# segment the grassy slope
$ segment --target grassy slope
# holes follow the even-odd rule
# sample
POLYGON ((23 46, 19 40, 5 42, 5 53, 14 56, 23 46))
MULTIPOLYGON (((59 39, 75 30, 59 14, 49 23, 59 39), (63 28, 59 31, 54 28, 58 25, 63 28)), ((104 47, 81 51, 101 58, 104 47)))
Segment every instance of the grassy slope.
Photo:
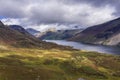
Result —
POLYGON ((41 49, 28 49, 7 47, 2 45, 0 47, 0 80, 76 80, 79 78, 83 78, 87 80, 120 80, 120 58, 119 56, 105 55, 94 52, 90 52, 73 50, 69 50, 47 49, 49 50, 41 49))

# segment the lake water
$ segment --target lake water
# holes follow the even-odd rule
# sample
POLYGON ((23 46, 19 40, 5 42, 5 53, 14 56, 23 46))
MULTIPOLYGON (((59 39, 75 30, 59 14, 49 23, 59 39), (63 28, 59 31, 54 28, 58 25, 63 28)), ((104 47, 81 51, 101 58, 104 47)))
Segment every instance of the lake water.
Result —
POLYGON ((120 55, 120 48, 116 47, 106 46, 100 45, 96 45, 86 44, 78 42, 69 41, 61 40, 44 40, 47 42, 52 42, 57 44, 66 46, 70 46, 76 49, 86 50, 89 51, 93 51, 102 53, 113 54, 120 55))

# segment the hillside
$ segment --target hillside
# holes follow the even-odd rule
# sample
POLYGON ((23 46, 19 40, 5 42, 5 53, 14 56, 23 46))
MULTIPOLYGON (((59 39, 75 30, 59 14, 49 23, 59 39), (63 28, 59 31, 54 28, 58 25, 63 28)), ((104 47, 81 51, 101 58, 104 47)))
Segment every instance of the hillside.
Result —
POLYGON ((25 79, 30 80, 77 80, 81 79, 88 80, 120 80, 120 58, 119 56, 107 55, 94 52, 90 52, 77 50, 71 50, 73 49, 67 50, 60 50, 53 48, 55 49, 39 49, 35 48, 31 49, 25 48, 17 48, 1 47, 0 45, 0 80, 27 80, 25 79))
POLYGON ((73 37, 69 40, 82 42, 96 44, 111 45, 119 45, 120 43, 120 18, 118 18, 116 19, 111 21, 98 25, 90 27, 80 33, 74 37, 73 37))
POLYGON ((22 34, 32 36, 30 33, 21 26, 19 25, 10 25, 7 27, 11 27, 10 28, 19 32, 22 34))
POLYGON ((8 44, 13 46, 20 47, 29 47, 40 46, 40 44, 41 42, 32 36, 28 34, 23 34, 23 33, 13 29, 8 26, 0 26, 0 42, 4 43, 8 45, 8 44))
POLYGON ((72 37, 78 33, 82 31, 82 29, 74 29, 72 30, 59 30, 52 32, 54 31, 47 31, 39 34, 37 37, 42 40, 44 39, 51 40, 64 40, 72 37))

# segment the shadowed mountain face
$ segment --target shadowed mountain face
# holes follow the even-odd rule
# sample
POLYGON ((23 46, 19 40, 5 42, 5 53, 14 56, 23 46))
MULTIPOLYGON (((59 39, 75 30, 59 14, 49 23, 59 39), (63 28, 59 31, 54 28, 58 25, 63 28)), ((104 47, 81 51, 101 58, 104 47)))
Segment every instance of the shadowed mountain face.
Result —
POLYGON ((120 18, 113 20, 102 24, 90 27, 80 33, 74 37, 73 37, 69 40, 82 42, 96 44, 113 45, 119 45, 120 43, 120 18))
POLYGON ((0 41, 3 43, 7 44, 8 46, 8 44, 11 45, 18 47, 32 47, 36 45, 36 46, 40 46, 40 44, 35 43, 35 41, 37 42, 41 42, 40 41, 36 39, 32 36, 27 33, 22 27, 18 26, 15 27, 15 25, 13 30, 13 25, 11 29, 11 26, 7 26, 3 25, 2 26, 0 29, 0 41))
POLYGON ((9 25, 10 28, 15 30, 21 33, 26 35, 30 35, 22 26, 16 25, 9 25))
POLYGON ((4 25, 0 20, 0 27, 4 26, 4 25))

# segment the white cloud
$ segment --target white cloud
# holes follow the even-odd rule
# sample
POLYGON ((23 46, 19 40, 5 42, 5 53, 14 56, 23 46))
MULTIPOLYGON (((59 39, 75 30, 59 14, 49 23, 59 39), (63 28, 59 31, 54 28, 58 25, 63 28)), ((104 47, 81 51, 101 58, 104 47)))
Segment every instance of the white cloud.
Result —
POLYGON ((14 25, 12 24, 20 25, 21 23, 19 19, 9 18, 5 18, 0 20, 6 25, 14 25))
POLYGON ((80 28, 81 26, 74 24, 69 25, 67 24, 42 24, 38 25, 33 25, 25 27, 27 28, 32 28, 37 30, 43 32, 49 29, 53 28, 57 30, 61 30, 62 29, 63 30, 68 29, 66 30, 72 29, 76 29, 75 25, 76 26, 79 26, 76 28, 80 28))
MULTIPOLYGON (((86 17, 82 20, 84 21, 83 23, 83 25, 85 21, 86 23, 87 24, 85 25, 90 26, 103 23, 110 20, 117 18, 115 15, 112 15, 116 12, 115 8, 108 5, 100 7, 97 8, 95 7, 90 7, 87 11, 86 13, 88 13, 88 16, 84 16, 86 17)), ((85 8, 85 10, 86 10, 86 9, 85 8)))

